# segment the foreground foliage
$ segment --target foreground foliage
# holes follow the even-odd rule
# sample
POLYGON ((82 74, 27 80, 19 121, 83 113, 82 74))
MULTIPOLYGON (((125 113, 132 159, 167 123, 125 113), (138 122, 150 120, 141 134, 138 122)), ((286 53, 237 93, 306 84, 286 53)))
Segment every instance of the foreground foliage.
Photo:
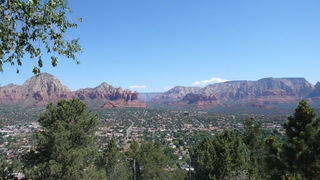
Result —
MULTIPOLYGON (((33 69, 34 74, 40 74, 40 69, 43 65, 42 57, 43 55, 43 50, 46 53, 54 53, 51 57, 51 62, 52 66, 56 66, 58 63, 58 57, 55 55, 63 55, 74 60, 78 63, 80 63, 76 60, 75 53, 83 51, 81 47, 78 43, 78 39, 71 39, 67 36, 65 34, 68 29, 77 27, 76 23, 69 21, 68 13, 73 12, 67 5, 67 0, 49 0, 45 1, 39 0, 0 0, 0 9, 2 13, 0 13, 0 72, 2 72, 4 63, 21 66, 22 64, 22 59, 27 52, 29 54, 31 59, 36 58, 38 63, 33 69)), ((77 20, 82 21, 79 17, 77 20)), ((16 72, 19 72, 18 67, 16 72)))
POLYGON ((245 144, 243 143, 239 134, 233 131, 228 131, 228 130, 216 135, 212 140, 206 138, 199 144, 195 150, 193 158, 195 162, 194 164, 196 173, 196 179, 231 179, 235 177, 241 176, 244 172, 245 158, 245 144))
POLYGON ((287 139, 283 144, 271 135, 265 140, 262 139, 261 132, 261 123, 256 122, 252 119, 247 119, 244 124, 245 133, 240 141, 239 135, 235 132, 224 131, 220 134, 215 135, 213 139, 205 138, 196 148, 194 154, 195 161, 193 165, 195 166, 195 176, 199 179, 290 179, 298 179, 315 180, 320 177, 320 118, 317 118, 313 108, 310 108, 306 101, 302 99, 296 109, 294 115, 288 117, 288 121, 283 124, 286 134, 287 139), (246 145, 245 148, 242 142, 246 145))
POLYGON ((87 105, 78 99, 73 99, 71 100, 60 100, 55 107, 52 103, 48 103, 46 112, 40 115, 39 122, 42 127, 41 131, 36 132, 36 136, 37 142, 36 149, 32 151, 25 156, 25 166, 24 173, 28 179, 101 179, 101 174, 97 173, 93 165, 98 153, 97 149, 95 145, 97 138, 95 134, 98 124, 97 115, 86 111, 87 105))

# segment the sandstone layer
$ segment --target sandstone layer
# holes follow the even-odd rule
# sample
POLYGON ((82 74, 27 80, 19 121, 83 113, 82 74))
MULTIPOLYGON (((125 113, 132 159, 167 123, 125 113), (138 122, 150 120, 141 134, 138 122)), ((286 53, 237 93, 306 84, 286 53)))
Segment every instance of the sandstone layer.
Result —
MULTIPOLYGON (((302 99, 307 98, 312 92, 314 97, 318 97, 320 95, 317 89, 320 89, 320 83, 317 83, 316 87, 307 81, 303 78, 265 78, 257 81, 228 81, 228 82, 212 84, 200 89, 193 89, 195 94, 200 94, 206 96, 215 96, 218 101, 224 103, 230 103, 234 102, 241 103, 255 103, 259 104, 278 103, 290 103, 297 102, 302 99)), ((174 87, 174 88, 162 94, 157 97, 159 99, 164 99, 168 97, 180 99, 186 96, 185 91, 190 87, 174 87)))
POLYGON ((183 99, 184 97, 185 96, 190 93, 198 94, 201 93, 201 88, 199 87, 189 87, 177 86, 175 87, 174 87, 168 91, 161 94, 153 98, 154 99, 183 99))
MULTIPOLYGON (((57 78, 52 75, 47 73, 43 73, 43 74, 29 78, 23 85, 10 84, 6 86, 0 88, 0 104, 16 104, 30 106, 30 105, 37 106, 43 106, 50 102, 54 102, 64 98, 64 99, 79 98, 84 101, 88 103, 94 102, 98 102, 105 103, 109 101, 118 101, 117 106, 122 107, 145 107, 145 104, 140 102, 138 98, 138 92, 132 92, 127 89, 124 90, 120 87, 116 88, 104 82, 100 85, 94 88, 87 88, 78 90, 74 92, 67 87, 61 84, 61 82, 57 78), (118 103, 122 101, 124 103, 118 103)), ((108 106, 104 106, 107 108, 108 106)))

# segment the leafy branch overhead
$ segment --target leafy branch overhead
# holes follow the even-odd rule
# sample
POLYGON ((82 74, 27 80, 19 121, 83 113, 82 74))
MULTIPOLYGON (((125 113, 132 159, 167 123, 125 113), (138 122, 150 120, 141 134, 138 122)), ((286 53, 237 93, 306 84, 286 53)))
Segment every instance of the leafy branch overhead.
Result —
MULTIPOLYGON (((64 56, 74 59, 78 65, 79 63, 76 58, 75 53, 82 52, 82 48, 78 43, 79 39, 72 39, 65 34, 69 28, 76 28, 77 24, 72 21, 67 15, 73 12, 71 10, 67 5, 67 0, 48 0, 44 1, 38 0, 0 0, 0 6, 1 10, 0 15, 0 71, 2 72, 4 63, 21 66, 24 55, 29 54, 31 59, 36 59, 37 63, 32 70, 34 74, 40 74, 40 68, 43 67, 43 62, 42 57, 43 53, 51 53, 51 62, 52 66, 56 66, 58 63, 58 59, 57 55, 64 56)), ((77 21, 82 22, 82 18, 76 18, 77 21)), ((19 72, 18 67, 16 72, 19 72)))

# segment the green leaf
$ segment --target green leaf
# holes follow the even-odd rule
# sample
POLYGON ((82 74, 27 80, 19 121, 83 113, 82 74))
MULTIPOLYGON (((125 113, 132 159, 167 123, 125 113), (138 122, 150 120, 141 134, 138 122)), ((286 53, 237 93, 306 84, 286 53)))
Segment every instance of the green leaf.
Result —
POLYGON ((40 69, 36 67, 34 67, 32 72, 36 75, 40 74, 40 69))
MULTIPOLYGON (((59 55, 76 60, 75 52, 81 52, 81 47, 78 43, 73 43, 74 41, 66 36, 65 32, 70 28, 77 27, 77 24, 72 22, 73 21, 66 17, 72 12, 68 6, 67 0, 50 0, 46 1, 34 0, 29 0, 25 1, 19 0, 14 1, 3 1, 1 5, 1 10, 5 13, 0 13, 0 48, 0 57, 2 63, 6 63, 22 65, 22 61, 25 53, 29 54, 31 58, 36 58, 42 55, 43 50, 50 54, 53 51, 58 52, 59 55), (21 22, 23 22, 21 27, 16 25, 21 22), (3 4, 7 3, 10 2, 10 7, 3 4), (45 45, 41 49, 41 42, 45 45), (55 31, 60 29, 60 33, 55 31)), ((50 63, 54 66, 57 66, 57 60, 54 60, 50 63)), ((40 63, 38 62, 39 68, 43 67, 44 62, 40 63)), ((76 18, 77 21, 81 22, 82 18, 76 18)), ((35 68, 33 72, 37 73, 38 72, 35 68)))
POLYGON ((51 60, 52 64, 53 67, 57 66, 58 62, 57 58, 53 56, 51 58, 52 62, 51 60))

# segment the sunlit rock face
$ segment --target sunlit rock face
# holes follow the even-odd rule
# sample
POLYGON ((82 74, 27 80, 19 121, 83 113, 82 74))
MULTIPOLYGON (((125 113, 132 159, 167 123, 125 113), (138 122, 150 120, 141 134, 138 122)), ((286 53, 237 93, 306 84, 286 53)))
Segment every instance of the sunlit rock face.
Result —
POLYGON ((320 100, 320 82, 317 82, 315 86, 315 88, 313 92, 311 94, 310 92, 309 98, 312 100, 320 100))
POLYGON ((52 75, 45 73, 38 76, 34 76, 29 79, 22 85, 18 85, 10 84, 1 88, 0 89, 0 104, 8 104, 17 103, 22 104, 39 106, 40 105, 46 105, 50 101, 55 101, 63 98, 67 99, 76 98, 75 94, 67 87, 62 85, 58 79, 52 75))
POLYGON ((0 88, 0 104, 17 104, 29 106, 31 105, 36 106, 45 106, 49 102, 54 102, 63 99, 79 98, 84 101, 88 103, 95 102, 99 102, 104 103, 110 101, 122 100, 126 103, 120 103, 119 107, 125 106, 132 107, 142 107, 146 105, 140 102, 138 98, 138 92, 132 92, 128 89, 122 90, 122 87, 116 88, 104 82, 100 85, 94 88, 86 88, 78 90, 74 92, 67 87, 61 84, 60 80, 52 75, 47 73, 43 73, 43 74, 29 78, 23 85, 10 84, 6 86, 0 88))
POLYGON ((198 94, 203 95, 196 98, 201 98, 213 96, 221 103, 237 102, 240 103, 260 103, 264 104, 269 103, 290 103, 297 102, 302 99, 307 98, 312 92, 317 93, 315 86, 308 82, 303 78, 264 78, 257 81, 230 81, 208 85, 204 88, 186 87, 176 87, 166 92, 159 95, 153 99, 163 99, 167 98, 182 99, 189 93, 198 94))

